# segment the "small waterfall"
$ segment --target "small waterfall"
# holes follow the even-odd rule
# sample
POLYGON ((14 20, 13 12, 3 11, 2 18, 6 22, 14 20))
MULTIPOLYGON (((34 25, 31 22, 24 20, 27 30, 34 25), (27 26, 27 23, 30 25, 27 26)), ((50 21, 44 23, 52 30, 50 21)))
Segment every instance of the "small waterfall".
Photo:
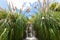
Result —
POLYGON ((24 40, 37 40, 37 38, 35 36, 35 31, 33 29, 33 25, 32 24, 28 24, 27 28, 26 29, 26 39, 24 40))

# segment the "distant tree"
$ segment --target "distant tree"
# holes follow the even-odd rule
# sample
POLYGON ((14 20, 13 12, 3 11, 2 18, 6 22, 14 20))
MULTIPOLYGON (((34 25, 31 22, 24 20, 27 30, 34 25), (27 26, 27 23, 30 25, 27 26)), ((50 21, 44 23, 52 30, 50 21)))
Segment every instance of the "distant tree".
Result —
POLYGON ((51 10, 54 10, 58 3, 56 2, 52 3, 51 3, 49 7, 51 10))
POLYGON ((54 10, 56 11, 60 11, 60 4, 58 4, 55 8, 54 10))

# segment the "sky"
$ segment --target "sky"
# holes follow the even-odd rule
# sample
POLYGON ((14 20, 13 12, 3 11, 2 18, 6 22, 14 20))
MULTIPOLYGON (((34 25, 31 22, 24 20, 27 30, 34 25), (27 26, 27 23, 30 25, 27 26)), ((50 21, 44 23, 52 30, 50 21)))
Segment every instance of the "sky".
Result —
MULTIPOLYGON (((34 2, 36 2, 37 0, 0 0, 0 7, 2 7, 3 9, 8 9, 8 6, 10 1, 10 4, 13 3, 14 8, 16 6, 18 9, 22 7, 22 4, 24 4, 25 6, 24 8, 30 7, 30 4, 29 3, 34 4, 34 2), (24 2, 26 2, 24 3, 24 2), (7 3, 8 3, 8 4, 7 3), (26 3, 26 4, 25 3, 26 3)), ((32 14, 36 13, 37 11, 36 9, 32 8, 32 10, 29 13, 25 13, 26 11, 25 11, 26 9, 24 9, 23 14, 25 14, 27 16, 31 17, 32 14)), ((12 7, 12 4, 11 7, 12 7)), ((33 6, 33 5, 32 5, 33 6)))
POLYGON ((60 0, 55 0, 58 2, 60 2, 60 0))
MULTIPOLYGON (((28 2, 26 3, 30 2, 32 3, 38 0, 15 0, 17 1, 13 0, 7 0, 8 1, 12 1, 14 4, 15 7, 16 5, 18 9, 23 3, 24 2, 28 2)), ((0 1, 0 7, 2 7, 4 9, 8 9, 6 0, 1 0, 0 1)), ((55 0, 58 2, 60 2, 60 0, 55 0)), ((27 5, 29 5, 28 3, 27 5)))
MULTIPOLYGON (((17 8, 20 8, 24 1, 25 2, 30 2, 32 3, 37 0, 32 0, 34 1, 30 0, 32 1, 24 0, 15 0, 17 1, 13 0, 6 0, 8 1, 4 0, 0 0, 0 6, 5 9, 5 8, 9 8, 7 6, 7 2, 11 2, 10 3, 12 2, 14 6, 17 6, 17 8)), ((28 3, 27 5, 29 5, 28 3)))
MULTIPOLYGON (((37 1, 38 0, 0 0, 0 7, 2 7, 4 9, 8 9, 9 1, 11 5, 11 2, 15 8, 16 6, 18 9, 22 8, 22 4, 26 5, 25 6, 24 8, 30 7, 30 5, 28 3, 31 3, 32 4, 37 1), (25 2, 28 4, 23 3, 25 2), (7 3, 8 3, 8 4, 7 5, 7 3)), ((29 14, 26 13, 25 15, 32 17, 29 15, 33 15, 33 14, 38 12, 37 9, 32 8, 32 9, 29 13, 29 14)), ((55 0, 56 2, 60 2, 60 0, 55 0)), ((42 2, 42 0, 41 0, 41 4, 42 2)), ((25 10, 27 9, 22 9, 25 10)), ((25 12, 24 10, 23 13, 25 12)), ((12 8, 12 5, 11 6, 12 8)), ((32 5, 32 6, 33 6, 34 5, 32 5)))
POLYGON ((5 0, 0 0, 0 8, 1 6, 4 10, 6 8, 7 10, 7 4, 5 0))

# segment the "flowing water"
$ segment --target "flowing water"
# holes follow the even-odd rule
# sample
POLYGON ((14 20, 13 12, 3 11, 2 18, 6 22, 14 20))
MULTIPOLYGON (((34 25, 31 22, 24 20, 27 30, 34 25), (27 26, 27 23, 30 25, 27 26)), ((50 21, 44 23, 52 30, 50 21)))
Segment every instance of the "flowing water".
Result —
POLYGON ((26 30, 26 39, 24 40, 37 40, 37 38, 35 36, 35 31, 33 29, 33 25, 31 24, 29 24, 26 30))

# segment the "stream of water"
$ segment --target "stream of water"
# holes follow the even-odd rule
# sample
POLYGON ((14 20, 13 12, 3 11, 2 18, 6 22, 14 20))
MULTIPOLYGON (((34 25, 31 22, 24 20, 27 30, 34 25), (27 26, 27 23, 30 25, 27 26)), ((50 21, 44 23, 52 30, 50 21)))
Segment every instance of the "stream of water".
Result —
POLYGON ((35 31, 33 29, 33 25, 31 24, 30 23, 27 27, 26 32, 26 36, 25 40, 37 40, 37 38, 35 36, 35 31))

